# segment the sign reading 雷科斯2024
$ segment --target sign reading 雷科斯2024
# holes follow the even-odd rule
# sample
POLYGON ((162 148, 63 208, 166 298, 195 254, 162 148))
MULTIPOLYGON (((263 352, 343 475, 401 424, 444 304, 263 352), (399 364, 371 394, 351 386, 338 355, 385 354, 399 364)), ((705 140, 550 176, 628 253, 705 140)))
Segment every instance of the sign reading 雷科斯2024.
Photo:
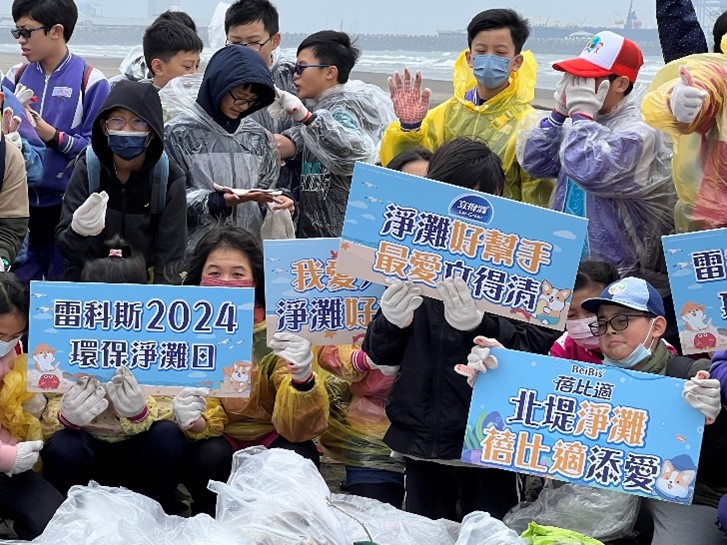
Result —
POLYGON ((55 282, 32 282, 28 350, 28 391, 63 392, 68 390, 80 376, 89 375, 108 382, 121 365, 130 369, 146 393, 157 395, 173 394, 188 386, 209 388, 212 395, 224 397, 249 397, 251 369, 254 292, 253 288, 234 288, 55 282))
POLYGON ((440 299, 436 286, 444 277, 459 276, 465 280, 479 309, 560 330, 564 328, 576 273, 583 249, 587 220, 515 201, 378 167, 359 163, 355 167, 338 258, 336 272, 386 285, 395 279, 408 280, 421 287, 424 295, 440 299))

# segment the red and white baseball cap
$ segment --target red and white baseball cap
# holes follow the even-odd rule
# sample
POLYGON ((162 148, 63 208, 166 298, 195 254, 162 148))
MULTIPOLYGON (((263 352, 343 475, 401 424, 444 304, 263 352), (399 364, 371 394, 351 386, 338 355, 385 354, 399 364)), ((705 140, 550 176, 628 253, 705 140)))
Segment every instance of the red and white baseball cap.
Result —
POLYGON ((634 42, 610 31, 602 31, 591 38, 579 57, 553 63, 553 69, 577 76, 595 78, 608 76, 614 74, 627 77, 631 82, 635 82, 639 71, 644 62, 641 50, 634 42))

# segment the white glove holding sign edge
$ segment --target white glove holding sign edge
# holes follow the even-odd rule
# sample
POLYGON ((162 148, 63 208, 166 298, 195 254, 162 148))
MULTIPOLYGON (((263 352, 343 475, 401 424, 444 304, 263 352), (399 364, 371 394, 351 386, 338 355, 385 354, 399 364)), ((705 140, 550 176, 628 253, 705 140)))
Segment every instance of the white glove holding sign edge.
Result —
POLYGON ((215 191, 234 195, 237 197, 241 198, 240 202, 251 201, 262 202, 264 203, 273 202, 277 204, 281 204, 281 200, 275 199, 284 193, 280 190, 272 189, 254 188, 248 189, 227 187, 214 183, 213 187, 215 191))

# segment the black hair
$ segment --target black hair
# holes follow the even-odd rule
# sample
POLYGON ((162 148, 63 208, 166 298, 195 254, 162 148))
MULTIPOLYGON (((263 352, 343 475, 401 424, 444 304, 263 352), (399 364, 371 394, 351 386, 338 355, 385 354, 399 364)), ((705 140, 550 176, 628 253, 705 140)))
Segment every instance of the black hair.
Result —
POLYGON ((714 24, 713 28, 713 32, 714 46, 713 51, 716 53, 722 53, 721 46, 720 48, 722 38, 727 32, 727 11, 725 11, 717 18, 714 24))
POLYGON ((471 48, 472 43, 477 34, 482 31, 493 30, 504 28, 508 28, 515 47, 515 53, 519 55, 530 34, 529 21, 521 16, 512 9, 490 9, 481 12, 474 16, 467 27, 468 45, 471 48))
POLYGON ((427 162, 431 160, 433 154, 431 151, 425 148, 420 147, 417 148, 406 150, 395 156, 385 167, 390 169, 400 171, 409 163, 422 160, 427 162))
POLYGON ((143 256, 135 251, 124 239, 117 235, 104 243, 107 253, 104 257, 97 258, 86 262, 82 270, 81 281, 88 282, 145 284, 149 282, 147 267, 143 256))
POLYGON ((154 24, 162 20, 175 22, 183 25, 189 28, 197 34, 197 27, 190 15, 183 11, 171 10, 167 10, 159 15, 152 24, 154 24))
POLYGON ((262 245, 260 239, 242 228, 218 225, 204 235, 198 242, 190 259, 187 276, 184 283, 190 285, 200 285, 202 278, 202 272, 209 256, 213 251, 223 248, 235 249, 246 255, 250 263, 255 289, 255 304, 264 308, 265 304, 264 268, 262 245))
POLYGON ((454 185, 495 195, 501 195, 504 188, 505 178, 500 159, 485 143, 465 138, 457 138, 442 145, 431 157, 427 177, 436 180, 454 185))
POLYGON ((586 288, 599 287, 602 289, 620 279, 619 273, 616 267, 609 262, 588 260, 580 262, 575 280, 574 291, 586 288))
POLYGON ((179 52, 201 52, 204 44, 198 34, 186 26, 174 21, 163 20, 154 23, 146 29, 143 38, 143 51, 147 68, 153 75, 152 64, 152 59, 159 59, 166 63, 179 52))
POLYGON ((277 9, 267 0, 238 0, 229 7, 225 15, 225 34, 227 34, 232 27, 250 24, 260 20, 271 37, 279 32, 279 15, 277 9))
POLYGON ((25 16, 29 17, 47 27, 43 32, 47 35, 51 27, 58 24, 62 25, 64 30, 63 34, 65 42, 69 42, 75 28, 78 18, 78 11, 74 0, 14 0, 12 7, 12 15, 15 22, 25 16))
POLYGON ((360 56, 360 49, 353 44, 348 34, 342 32, 330 30, 323 30, 310 35, 302 41, 297 50, 298 55, 302 50, 310 48, 321 64, 325 64, 338 67, 338 83, 347 83, 350 73, 360 56))
MULTIPOLYGON (((624 97, 629 95, 632 91, 634 87, 634 83, 629 80, 629 84, 627 88, 624 93, 624 97)), ((611 83, 616 80, 620 76, 616 74, 612 74, 608 76, 609 83, 610 81, 611 83)))
POLYGON ((27 320, 28 318, 30 301, 29 300, 29 293, 27 285, 19 280, 12 272, 0 272, 0 315, 16 313, 22 316, 27 320))

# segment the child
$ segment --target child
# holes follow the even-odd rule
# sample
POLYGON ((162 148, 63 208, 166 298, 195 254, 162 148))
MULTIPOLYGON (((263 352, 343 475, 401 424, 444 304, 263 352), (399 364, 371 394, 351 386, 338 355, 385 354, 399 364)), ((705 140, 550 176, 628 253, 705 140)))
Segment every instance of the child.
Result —
MULTIPOLYGON (((264 203, 273 202, 274 197, 268 192, 255 190, 273 188, 278 178, 278 159, 272 135, 255 122, 246 117, 269 104, 274 100, 274 87, 269 70, 259 55, 249 48, 238 45, 230 45, 216 52, 209 62, 196 101, 191 110, 174 118, 165 128, 165 141, 170 154, 187 172, 187 213, 189 236, 186 250, 191 254, 200 238, 220 220, 224 220, 228 225, 241 227, 255 234, 259 234, 263 218, 264 203)), ((286 196, 278 196, 274 208, 292 206, 292 199, 286 196)))
POLYGON ((586 299, 600 295, 604 288, 619 278, 618 272, 612 264, 604 262, 590 261, 585 261, 580 263, 577 274, 566 323, 566 330, 553 345, 550 350, 551 356, 585 362, 600 364, 603 358, 599 350, 599 338, 591 332, 589 325, 596 320, 596 316, 581 308, 581 303, 586 299))
POLYGON ((140 250, 149 266, 154 267, 154 283, 181 283, 186 236, 185 174, 164 152, 161 104, 157 91, 148 83, 121 81, 112 90, 96 119, 90 147, 78 160, 64 198, 62 215, 57 230, 58 247, 69 263, 66 279, 78 280, 85 261, 109 254, 103 243, 117 234, 140 250))
POLYGON ((515 155, 515 138, 519 121, 534 111, 530 103, 534 99, 537 64, 531 52, 522 50, 530 32, 528 21, 511 9, 489 9, 477 14, 470 22, 467 28, 468 49, 462 52, 455 63, 453 80, 455 96, 429 111, 430 91, 421 87, 422 81, 421 74, 417 73, 413 81, 409 70, 405 68, 403 80, 397 71, 388 81, 398 121, 391 124, 384 133, 381 148, 381 161, 385 164, 401 151, 419 146, 435 151, 444 143, 457 137, 481 139, 501 158, 506 178, 503 196, 524 202, 547 206, 553 189, 553 180, 534 178, 520 168, 515 155))
POLYGON ((70 53, 66 44, 71 39, 78 15, 74 0, 14 0, 12 7, 12 14, 16 27, 13 32, 28 63, 17 65, 10 69, 2 84, 13 92, 19 83, 31 89, 39 100, 29 105, 28 111, 33 117, 37 134, 46 146, 43 162, 45 175, 43 182, 30 191, 30 217, 27 253, 24 261, 16 270, 18 277, 25 281, 44 278, 52 280, 62 280, 66 267, 55 243, 55 230, 61 216, 62 198, 67 187, 76 157, 88 144, 97 112, 109 93, 109 84, 101 72, 87 65, 83 59, 70 53))
MULTIPOLYGON (((386 289, 380 303, 380 310, 369 325, 362 349, 379 368, 399 366, 385 409, 392 424, 383 439, 390 448, 406 457, 407 510, 433 519, 442 518, 457 520, 476 510, 486 511, 500 519, 517 501, 515 474, 500 470, 463 467, 457 463, 460 457, 471 395, 469 387, 455 375, 454 365, 466 360, 471 339, 485 331, 497 337, 508 347, 545 354, 555 338, 553 334, 534 326, 483 313, 477 309, 466 284, 459 278, 446 278, 438 287, 443 301, 421 297, 420 289, 409 283, 395 282, 386 289)), ((435 152, 430 162, 428 177, 468 189, 501 195, 505 180, 499 158, 483 143, 465 139, 454 139, 435 152)))
POLYGON ((349 81, 349 76, 360 54, 346 33, 333 31, 321 31, 307 37, 298 47, 295 80, 298 97, 285 91, 278 90, 275 104, 270 110, 279 115, 287 115, 295 121, 294 126, 276 138, 282 159, 299 157, 302 162, 297 236, 301 238, 320 237, 337 237, 341 235, 354 165, 356 161, 375 163, 378 153, 378 148, 382 133, 393 117, 393 109, 390 99, 377 87, 358 81, 349 81), (302 100, 312 100, 315 104, 312 112, 303 104, 302 100))
POLYGON ((161 89, 173 78, 187 74, 194 74, 198 72, 200 63, 200 57, 203 47, 203 42, 195 31, 183 24, 167 20, 159 20, 146 29, 143 39, 143 46, 145 61, 151 75, 151 81, 157 89, 161 89))
POLYGON ((148 274, 146 264, 142 256, 120 237, 116 235, 104 244, 108 251, 107 257, 101 257, 86 262, 81 273, 81 281, 86 282, 123 283, 144 284, 148 282, 148 274))
POLYGON ((415 148, 413 149, 404 151, 400 153, 387 164, 386 168, 424 177, 427 176, 429 162, 432 156, 432 152, 424 148, 415 148))
POLYGON ((283 338, 278 345, 282 358, 277 358, 266 345, 263 257, 259 240, 238 227, 216 227, 199 240, 192 257, 186 282, 191 285, 255 288, 255 316, 253 334, 253 360, 250 398, 206 398, 203 390, 192 388, 184 390, 173 399, 176 420, 192 441, 188 446, 188 459, 185 484, 194 499, 193 512, 215 515, 215 494, 206 488, 210 479, 224 481, 229 477, 233 452, 251 445, 290 449, 318 464, 319 456, 313 439, 326 428, 328 416, 328 398, 323 383, 316 378, 306 351, 310 352, 310 345, 294 351, 283 338))
POLYGON ((32 470, 38 459, 40 450, 43 446, 41 428, 37 416, 32 413, 29 402, 40 400, 41 404, 37 408, 38 416, 44 405, 44 396, 34 396, 26 391, 26 375, 27 356, 19 356, 19 341, 27 328, 29 304, 29 295, 26 286, 10 273, 0 273, 0 506, 0 517, 12 519, 14 531, 20 539, 31 540, 41 534, 47 524, 63 501, 61 494, 37 473, 32 470))

